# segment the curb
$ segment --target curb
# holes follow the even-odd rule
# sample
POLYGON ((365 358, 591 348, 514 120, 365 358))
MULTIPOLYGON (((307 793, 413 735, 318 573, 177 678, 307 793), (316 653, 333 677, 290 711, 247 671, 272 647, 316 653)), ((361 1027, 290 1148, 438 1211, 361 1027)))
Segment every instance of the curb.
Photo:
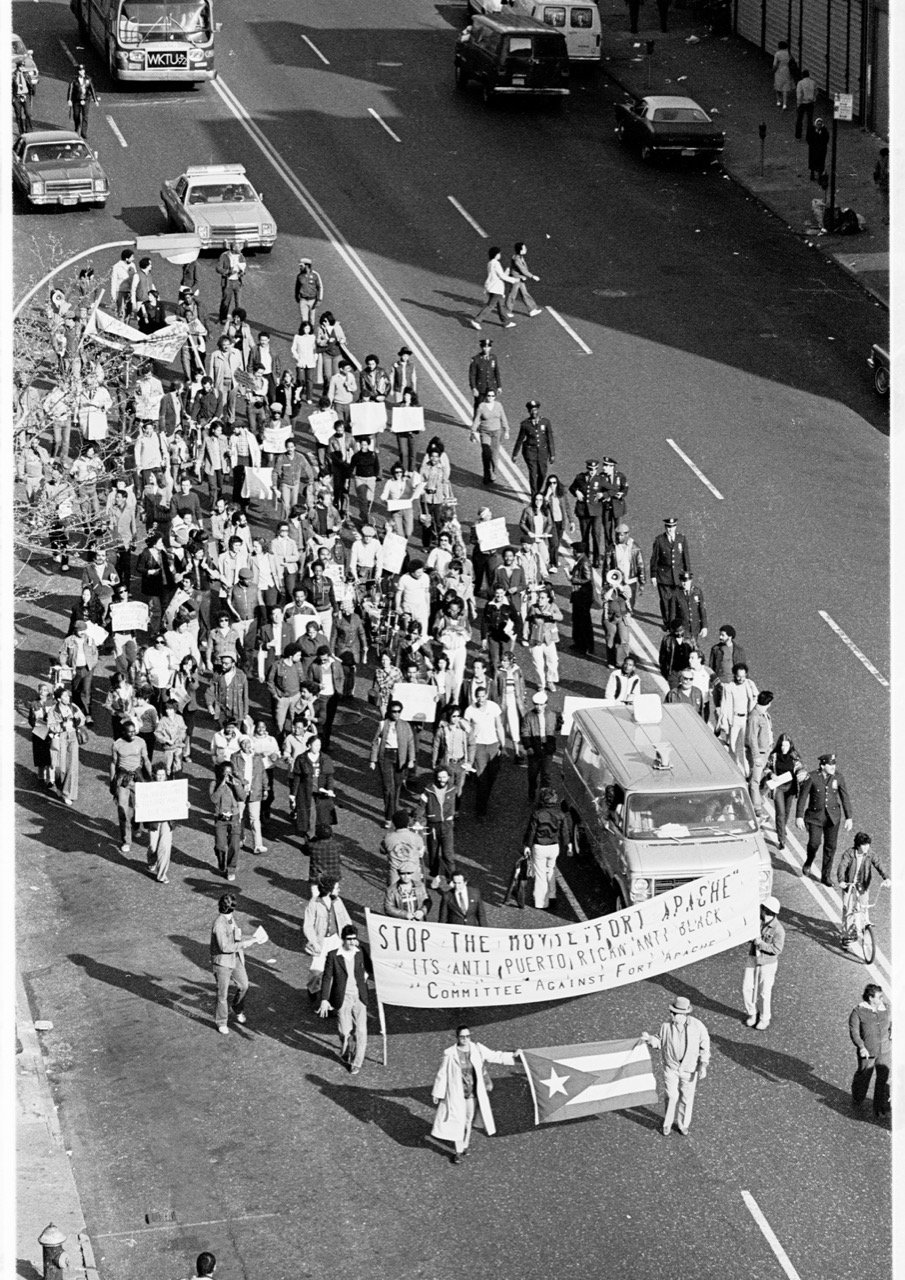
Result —
MULTIPOLYGON (((866 294, 889 312, 890 306, 889 300, 876 292, 862 277, 858 272, 854 271, 839 259, 834 252, 829 252, 829 245, 838 246, 839 242, 828 237, 805 236, 792 225, 783 214, 778 211, 740 176, 721 161, 722 170, 734 184, 756 202, 758 206, 780 222, 801 242, 819 251, 826 260, 832 263, 849 278, 866 294)), ((609 70, 601 62, 601 69, 608 80, 624 93, 633 98, 639 98, 638 91, 629 87, 620 77, 609 70)))
MULTIPOLYGON (((71 1261, 70 1270, 93 1280, 100 1280, 92 1244, 85 1226, 85 1219, 64 1137, 46 1073, 44 1058, 21 972, 17 967, 15 1020, 17 1041, 22 1051, 17 1053, 16 1108, 17 1149, 24 1139, 23 1130, 27 1123, 43 1124, 57 1168, 52 1175, 41 1177, 42 1208, 38 1217, 82 1224, 69 1239, 68 1250, 71 1261), (43 1210, 44 1198, 53 1207, 43 1210)), ((21 1231, 28 1195, 23 1193, 23 1170, 28 1164, 21 1149, 17 1152, 17 1176, 19 1180, 17 1212, 17 1233, 21 1231)), ((40 1271, 40 1247, 35 1240, 17 1240, 19 1256, 25 1258, 32 1256, 36 1270, 40 1271)))

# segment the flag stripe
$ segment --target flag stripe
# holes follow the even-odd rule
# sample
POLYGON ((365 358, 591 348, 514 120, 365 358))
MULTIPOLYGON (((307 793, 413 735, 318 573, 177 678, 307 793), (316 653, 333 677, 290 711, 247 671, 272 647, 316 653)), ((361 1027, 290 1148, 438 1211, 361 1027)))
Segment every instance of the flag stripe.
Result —
POLYGON ((654 1105, 659 1102, 659 1094, 653 1089, 648 1091, 624 1096, 586 1102, 579 1106, 567 1110, 563 1108, 543 1118, 542 1123, 548 1123, 562 1121, 570 1121, 607 1112, 626 1110, 647 1105, 654 1105))
POLYGON ((596 1071, 586 1073, 594 1075, 599 1083, 608 1083, 623 1078, 631 1078, 639 1076, 651 1070, 650 1056, 643 1060, 633 1061, 605 1071, 596 1071))
POLYGON ((649 1053, 646 1045, 640 1041, 629 1050, 570 1057, 561 1057, 557 1056, 554 1060, 557 1064, 585 1071, 604 1071, 617 1068, 624 1064, 634 1062, 646 1062, 649 1058, 649 1053))
POLYGON ((586 1103, 608 1098, 624 1097, 629 1094, 645 1094, 653 1091, 656 1097, 656 1080, 649 1068, 643 1075, 635 1076, 627 1079, 592 1085, 574 1098, 564 1100, 564 1105, 569 1108, 586 1103))
POLYGON ((529 1052, 543 1058, 560 1061, 570 1058, 576 1059, 591 1057, 597 1054, 608 1055, 630 1050, 639 1046, 644 1047, 644 1041, 636 1037, 605 1042, 590 1042, 583 1044, 578 1044, 530 1049, 529 1052))

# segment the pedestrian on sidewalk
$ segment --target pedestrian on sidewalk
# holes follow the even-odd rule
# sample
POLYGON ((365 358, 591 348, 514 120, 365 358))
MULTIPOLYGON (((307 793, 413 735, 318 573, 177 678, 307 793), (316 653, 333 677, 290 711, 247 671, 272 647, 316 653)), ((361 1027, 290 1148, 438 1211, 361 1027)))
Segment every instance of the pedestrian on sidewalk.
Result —
POLYGON ((445 1050, 432 1089, 432 1099, 437 1108, 431 1136, 454 1144, 451 1163, 459 1164, 468 1151, 477 1103, 486 1134, 491 1137, 496 1132, 489 1095, 492 1085, 487 1067, 488 1062, 504 1065, 515 1065, 516 1052, 494 1051, 474 1040, 468 1026, 459 1026, 456 1031, 456 1043, 445 1050))
POLYGON ((778 959, 784 949, 785 931, 778 919, 780 904, 775 896, 767 896, 760 907, 760 927, 758 936, 751 941, 743 981, 743 997, 747 1014, 746 1025, 763 1031, 769 1027, 771 1019, 771 997, 778 967, 778 959))
POLYGON ((210 941, 211 961, 216 981, 217 995, 215 1018, 218 1032, 223 1035, 229 1034, 228 1021, 229 1013, 228 1000, 230 987, 236 987, 232 1002, 232 1011, 238 1024, 246 1023, 246 1016, 243 1010, 249 985, 245 965, 244 953, 246 948, 256 943, 254 937, 242 940, 242 931, 234 919, 235 899, 232 894, 225 894, 219 899, 217 916, 212 926, 210 941))
POLYGON ((803 121, 807 120, 806 136, 810 131, 813 120, 817 93, 817 86, 808 69, 804 69, 796 87, 796 102, 797 110, 796 117, 795 136, 797 140, 801 140, 803 132, 803 121))
POLYGON ((808 162, 811 181, 820 181, 826 170, 826 160, 830 137, 829 131, 822 118, 817 118, 807 128, 806 139, 808 146, 808 162))
POLYGON ((350 1074, 358 1075, 364 1061, 367 1045, 367 972, 370 968, 370 961, 361 952, 357 926, 348 923, 341 931, 341 947, 327 955, 320 992, 320 1004, 317 1010, 318 1017, 326 1018, 333 1008, 337 1014, 341 1059, 348 1067, 350 1074))
POLYGON ((499 317, 501 326, 507 328, 516 327, 511 312, 507 309, 505 300, 506 286, 520 283, 520 279, 504 269, 501 262, 501 250, 499 246, 491 246, 488 252, 488 265, 484 286, 486 297, 484 304, 478 312, 469 322, 473 328, 480 330, 484 321, 495 308, 499 317))
POLYGON ((872 1076, 876 1073, 873 1098, 874 1116, 881 1118, 889 1114, 890 1107, 889 1084, 891 1065, 891 1010, 885 1001, 879 985, 872 983, 865 987, 861 1002, 851 1013, 849 1019, 849 1035, 857 1050, 857 1064, 851 1087, 852 1104, 857 1110, 865 1101, 872 1076))
POLYGON ((640 1037, 646 1044, 659 1047, 663 1069, 666 1100, 662 1131, 665 1137, 669 1135, 675 1121, 679 1134, 687 1136, 690 1126, 697 1082, 705 1080, 710 1059, 710 1036, 704 1023, 691 1015, 691 1003, 686 997, 676 997, 669 1007, 670 1019, 662 1023, 656 1036, 645 1032, 640 1037))
POLYGON ((776 105, 784 110, 788 109, 788 102, 789 94, 795 90, 795 82, 792 75, 790 66, 791 58, 788 41, 783 40, 779 42, 773 61, 774 83, 774 88, 776 95, 776 105))
POLYGON ((540 277, 532 273, 527 263, 527 245, 523 242, 515 242, 514 251, 510 261, 509 269, 511 276, 515 277, 515 282, 511 286, 506 304, 508 310, 513 313, 515 302, 521 297, 527 309, 530 318, 542 313, 527 288, 527 281, 540 282, 540 277))

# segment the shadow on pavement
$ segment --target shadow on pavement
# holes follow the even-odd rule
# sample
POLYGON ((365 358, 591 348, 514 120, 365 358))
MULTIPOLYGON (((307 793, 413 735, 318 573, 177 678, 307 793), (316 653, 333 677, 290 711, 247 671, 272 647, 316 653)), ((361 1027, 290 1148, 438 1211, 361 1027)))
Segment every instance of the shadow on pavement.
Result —
MULTIPOLYGON (((411 1148, 419 1148, 433 1145, 427 1142, 432 1120, 413 1113, 403 1100, 408 1099, 432 1110, 430 1085, 392 1090, 383 1090, 351 1083, 344 1083, 341 1079, 331 1080, 309 1073, 306 1079, 320 1090, 322 1094, 363 1124, 375 1124, 388 1137, 400 1146, 411 1148)), ((337 1061, 337 1069, 348 1079, 342 1066, 337 1061)), ((366 1058, 365 1068, 373 1064, 366 1058)))

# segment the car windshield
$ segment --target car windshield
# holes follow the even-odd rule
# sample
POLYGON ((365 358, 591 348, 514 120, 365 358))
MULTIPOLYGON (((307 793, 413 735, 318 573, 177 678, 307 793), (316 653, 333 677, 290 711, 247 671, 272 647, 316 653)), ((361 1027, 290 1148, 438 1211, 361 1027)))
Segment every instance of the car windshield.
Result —
POLYGON ((211 34, 211 20, 210 7, 206 0, 123 0, 120 12, 119 27, 120 41, 124 44, 138 44, 141 40, 150 38, 164 40, 209 39, 211 34))
POLYGON ((26 47, 21 39, 16 36, 12 36, 12 54, 15 56, 25 56, 27 52, 26 47))
POLYGON ((28 147, 25 157, 26 163, 58 162, 63 163, 70 163, 78 161, 87 161, 93 158, 85 142, 69 141, 35 144, 28 147))
POLYGON ((229 183, 218 183, 206 184, 193 187, 189 193, 187 201, 189 205, 215 204, 225 204, 249 202, 254 202, 257 198, 253 189, 247 182, 240 181, 229 183))
POLYGON ((758 828, 747 790, 743 786, 709 791, 672 794, 633 794, 628 799, 626 825, 626 834, 636 838, 667 840, 706 836, 718 837, 750 833, 758 828))
POLYGON ((697 107, 659 107, 654 110, 651 118, 655 121, 661 123, 685 123, 694 122, 709 123, 709 118, 703 110, 697 107))

